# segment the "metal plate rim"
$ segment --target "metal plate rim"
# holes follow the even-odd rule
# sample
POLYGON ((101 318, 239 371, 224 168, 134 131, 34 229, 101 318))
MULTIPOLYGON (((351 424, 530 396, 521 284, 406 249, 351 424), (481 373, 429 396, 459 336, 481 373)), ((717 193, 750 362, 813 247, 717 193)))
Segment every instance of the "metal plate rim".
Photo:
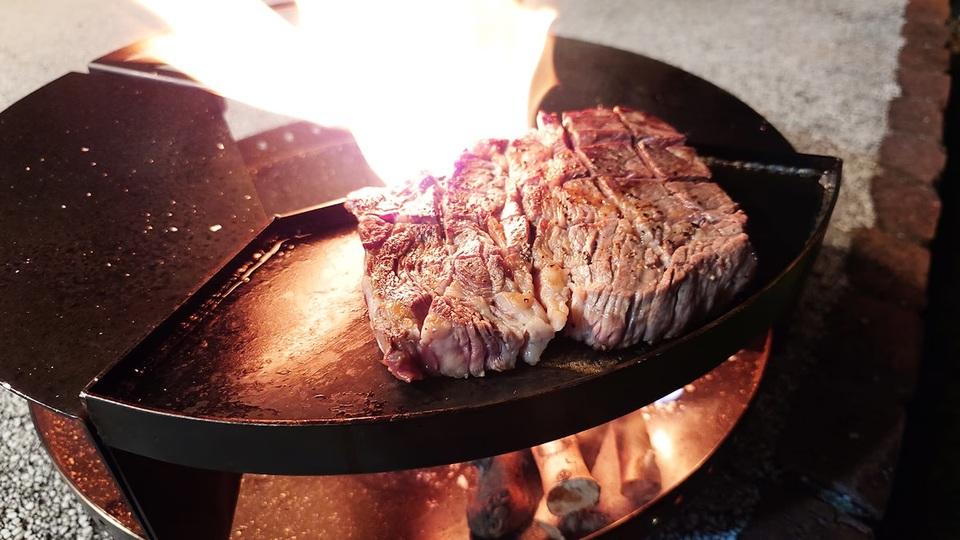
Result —
MULTIPOLYGON (((732 309, 690 333, 642 354, 643 362, 626 361, 602 373, 585 377, 565 386, 511 400, 459 408, 455 411, 431 410, 388 417, 357 417, 345 419, 267 421, 259 420, 238 422, 227 419, 184 415, 120 401, 88 391, 81 394, 87 409, 106 444, 158 459, 207 468, 216 467, 226 470, 287 474, 330 474, 379 471, 463 461, 529 446, 601 423, 644 405, 717 366, 749 338, 748 332, 760 331, 782 309, 783 299, 798 286, 820 245, 839 192, 839 159, 814 157, 833 167, 823 171, 828 180, 816 219, 801 249, 781 272, 732 309), (468 423, 482 415, 508 413, 499 409, 519 407, 531 413, 544 407, 550 396, 573 392, 582 398, 605 393, 597 390, 599 384, 614 393, 641 370, 648 375, 664 368, 656 364, 670 358, 679 360, 685 348, 700 346, 704 340, 712 340, 713 352, 684 357, 684 365, 671 367, 673 386, 658 380, 631 400, 620 398, 602 406, 603 413, 584 414, 525 433, 517 433, 500 441, 482 441, 477 445, 456 444, 454 449, 429 448, 421 453, 412 451, 415 445, 397 439, 402 436, 431 436, 429 432, 455 420, 468 423), (248 448, 262 437, 270 439, 270 447, 292 459, 276 461, 274 451, 242 451, 227 456, 217 451, 215 457, 191 444, 171 444, 179 436, 211 447, 224 438, 248 448), (398 452, 358 452, 356 448, 372 441, 392 447, 398 452), (326 448, 325 458, 315 463, 302 453, 305 445, 321 453, 326 448), (130 427, 149 423, 157 429, 133 435, 130 427)), ((480 425, 476 431, 492 435, 494 427, 480 425)))

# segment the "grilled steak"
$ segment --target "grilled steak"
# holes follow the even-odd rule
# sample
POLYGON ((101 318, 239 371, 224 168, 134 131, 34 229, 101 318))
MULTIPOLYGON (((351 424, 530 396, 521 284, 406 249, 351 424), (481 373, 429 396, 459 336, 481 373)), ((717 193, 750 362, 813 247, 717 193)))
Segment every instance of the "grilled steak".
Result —
POLYGON ((456 377, 481 376, 488 370, 501 371, 515 367, 518 358, 533 365, 558 330, 601 351, 675 337, 733 297, 750 279, 757 264, 744 228, 746 217, 710 177, 710 171, 678 132, 663 121, 636 110, 599 108, 538 116, 538 129, 515 141, 485 141, 462 155, 450 177, 422 179, 419 183, 390 190, 370 188, 351 194, 346 205, 358 218, 360 236, 367 253, 363 285, 372 325, 390 372, 406 381, 437 374, 456 377))

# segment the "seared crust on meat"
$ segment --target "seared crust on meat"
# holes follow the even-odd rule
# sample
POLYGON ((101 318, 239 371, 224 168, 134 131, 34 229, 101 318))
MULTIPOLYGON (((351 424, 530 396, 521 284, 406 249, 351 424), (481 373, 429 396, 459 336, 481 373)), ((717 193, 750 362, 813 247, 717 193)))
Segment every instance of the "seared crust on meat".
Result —
POLYGON ((745 287, 755 271, 756 261, 745 230, 746 216, 720 187, 710 180, 710 171, 674 127, 646 113, 617 107, 538 115, 538 128, 519 140, 485 140, 459 158, 452 174, 389 190, 369 188, 351 195, 346 207, 358 217, 358 231, 367 255, 363 286, 373 328, 390 372, 405 381, 436 374, 457 377, 478 376, 515 367, 518 359, 533 365, 558 330, 599 350, 613 349, 676 337, 713 312, 745 287))

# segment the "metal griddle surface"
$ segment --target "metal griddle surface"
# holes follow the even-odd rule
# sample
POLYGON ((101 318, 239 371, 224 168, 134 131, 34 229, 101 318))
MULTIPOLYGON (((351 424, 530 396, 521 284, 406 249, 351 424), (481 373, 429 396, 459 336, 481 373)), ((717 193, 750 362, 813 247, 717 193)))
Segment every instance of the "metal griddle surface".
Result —
POLYGON ((139 444, 128 430, 143 429, 136 417, 165 421, 188 420, 177 433, 183 439, 195 427, 200 438, 213 421, 228 432, 238 428, 293 433, 309 447, 320 444, 323 462, 301 468, 287 463, 267 466, 295 472, 387 469, 477 457, 514 449, 600 423, 643 405, 713 368, 764 328, 795 291, 803 265, 793 263, 811 258, 835 196, 838 163, 828 158, 794 155, 775 160, 776 167, 759 168, 716 159, 712 165, 717 179, 750 216, 749 229, 760 262, 754 286, 732 310, 687 335, 652 348, 638 347, 605 354, 558 336, 536 366, 464 380, 435 378, 408 384, 395 380, 378 361, 381 355, 371 331, 360 287, 363 253, 351 218, 339 203, 277 220, 158 332, 90 389, 87 401, 95 422, 121 410, 107 426, 125 426, 119 440, 111 442, 111 430, 100 429, 108 443, 139 444), (377 442, 390 445, 395 453, 380 452, 377 442), (435 439, 440 450, 426 442, 435 439))
MULTIPOLYGON (((372 332, 360 287, 364 253, 353 223, 342 224, 339 205, 313 214, 313 231, 269 231, 256 242, 258 248, 248 260, 239 257, 233 274, 218 293, 177 325, 159 347, 146 349, 111 372, 95 390, 119 400, 179 414, 243 421, 271 420, 328 422, 362 418, 384 420, 397 416, 450 411, 471 407, 481 407, 576 384, 583 378, 606 374, 620 363, 640 361, 650 350, 642 346, 614 352, 600 352, 559 335, 552 341, 539 365, 462 381, 439 376, 407 385, 393 378, 379 362, 381 355, 372 332)), ((787 263, 784 253, 761 250, 760 280, 773 274, 772 265, 787 263)), ((796 253, 805 238, 787 235, 783 252, 796 253)), ((802 193, 797 206, 815 207, 818 201, 814 193, 802 193)), ((754 235, 776 224, 767 222, 751 227, 754 235)), ((763 215, 751 221, 765 221, 763 215)))
POLYGON ((0 281, 0 380, 5 386, 51 408, 76 417, 84 412, 78 395, 90 380, 133 348, 210 277, 217 267, 243 247, 268 221, 257 199, 257 193, 223 118, 221 99, 197 89, 102 73, 87 75, 70 73, 44 87, 0 114, 0 281))
POLYGON ((352 225, 342 225, 305 237, 271 241, 256 253, 263 258, 274 248, 279 249, 243 284, 203 317, 201 322, 172 336, 171 342, 110 374, 99 388, 117 399, 183 414, 242 420, 340 420, 363 417, 379 418, 484 405, 574 382, 582 376, 602 373, 630 354, 601 354, 565 339, 556 339, 537 368, 462 380, 434 378, 408 385, 394 379, 378 361, 381 355, 371 331, 360 285, 363 263, 363 249, 352 225))
MULTIPOLYGON (((303 208, 320 202, 315 194, 294 187, 330 172, 328 167, 265 178, 238 153, 221 116, 220 101, 177 76, 94 61, 89 75, 70 74, 21 101, 0 116, 0 179, 19 194, 0 204, 0 220, 10 232, 0 293, 6 318, 0 336, 7 357, 0 365, 0 382, 38 402, 73 415, 83 414, 78 394, 104 443, 149 457, 210 469, 301 474, 365 472, 448 463, 515 449, 585 428, 632 410, 705 373, 759 331, 788 306, 816 252, 834 199, 840 166, 835 160, 788 155, 785 164, 832 172, 825 190, 815 176, 747 172, 733 176, 725 187, 748 211, 761 264, 756 290, 741 305, 689 335, 652 350, 635 349, 605 356, 558 338, 541 366, 477 380, 433 380, 407 386, 394 380, 380 367, 355 285, 360 247, 351 241, 350 219, 338 205, 275 221, 250 243, 266 222, 257 199, 303 208), (257 250, 267 251, 284 239, 282 249, 221 302, 213 302, 257 250), (175 199, 183 214, 175 213, 177 233, 150 236, 146 218, 166 217, 175 199), (219 274, 215 269, 247 245, 219 274), (127 252, 121 259, 89 256, 127 252)), ((655 113, 687 132, 694 143, 781 153, 792 151, 786 140, 757 113, 722 89, 676 68, 636 54, 569 39, 555 39, 531 94, 532 109, 559 110, 618 103, 655 113)))
MULTIPOLYGON (((201 89, 184 76, 162 68, 139 56, 137 44, 90 63, 90 74, 71 73, 45 86, 0 114, 0 185, 6 195, 0 198, 0 242, 5 258, 0 273, 0 346, 5 354, 0 366, 0 384, 39 403, 76 417, 85 413, 79 395, 97 375, 109 369, 146 337, 227 260, 255 236, 273 212, 309 207, 329 199, 330 186, 370 183, 369 173, 354 159, 313 160, 294 153, 280 163, 273 144, 266 169, 258 164, 265 156, 247 154, 232 138, 222 115, 222 100, 201 89)), ((551 39, 531 92, 531 110, 580 108, 602 103, 629 105, 665 117, 697 142, 776 152, 791 152, 790 144, 759 114, 724 90, 672 66, 633 53, 570 39, 551 39)), ((359 156, 354 146, 343 156, 359 156)))

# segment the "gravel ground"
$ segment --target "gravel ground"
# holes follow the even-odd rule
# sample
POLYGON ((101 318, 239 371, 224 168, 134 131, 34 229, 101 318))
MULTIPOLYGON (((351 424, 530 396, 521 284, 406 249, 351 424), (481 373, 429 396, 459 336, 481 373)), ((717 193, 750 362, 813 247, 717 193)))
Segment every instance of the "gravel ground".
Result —
MULTIPOLYGON (((852 228, 873 226, 874 218, 868 184, 876 169, 876 154, 886 128, 886 104, 899 92, 894 75, 904 0, 767 0, 729 0, 725 2, 629 0, 558 0, 551 3, 560 9, 557 33, 639 52, 678 65, 731 91, 770 119, 801 151, 838 155, 845 160, 845 184, 824 249, 793 325, 802 329, 787 337, 789 354, 780 364, 792 367, 771 372, 773 391, 759 397, 758 413, 748 418, 741 456, 725 474, 712 482, 693 500, 686 520, 662 532, 665 537, 734 537, 758 502, 757 483, 776 476, 770 445, 778 431, 791 394, 791 380, 808 365, 824 316, 846 281, 841 268, 852 228)), ((11 76, 0 76, 0 110, 63 72, 82 69, 85 62, 149 32, 152 21, 131 4, 92 0, 78 0, 67 10, 51 1, 10 0, 0 7, 0 73, 11 76)), ((50 464, 32 431, 23 401, 0 391, 0 501, 0 538, 96 538, 90 522, 50 464)))
POLYGON ((0 392, 0 498, 3 502, 0 514, 0 539, 65 538, 89 539, 96 538, 109 539, 108 534, 96 532, 92 521, 82 508, 45 453, 32 427, 25 401, 7 392, 0 392))

